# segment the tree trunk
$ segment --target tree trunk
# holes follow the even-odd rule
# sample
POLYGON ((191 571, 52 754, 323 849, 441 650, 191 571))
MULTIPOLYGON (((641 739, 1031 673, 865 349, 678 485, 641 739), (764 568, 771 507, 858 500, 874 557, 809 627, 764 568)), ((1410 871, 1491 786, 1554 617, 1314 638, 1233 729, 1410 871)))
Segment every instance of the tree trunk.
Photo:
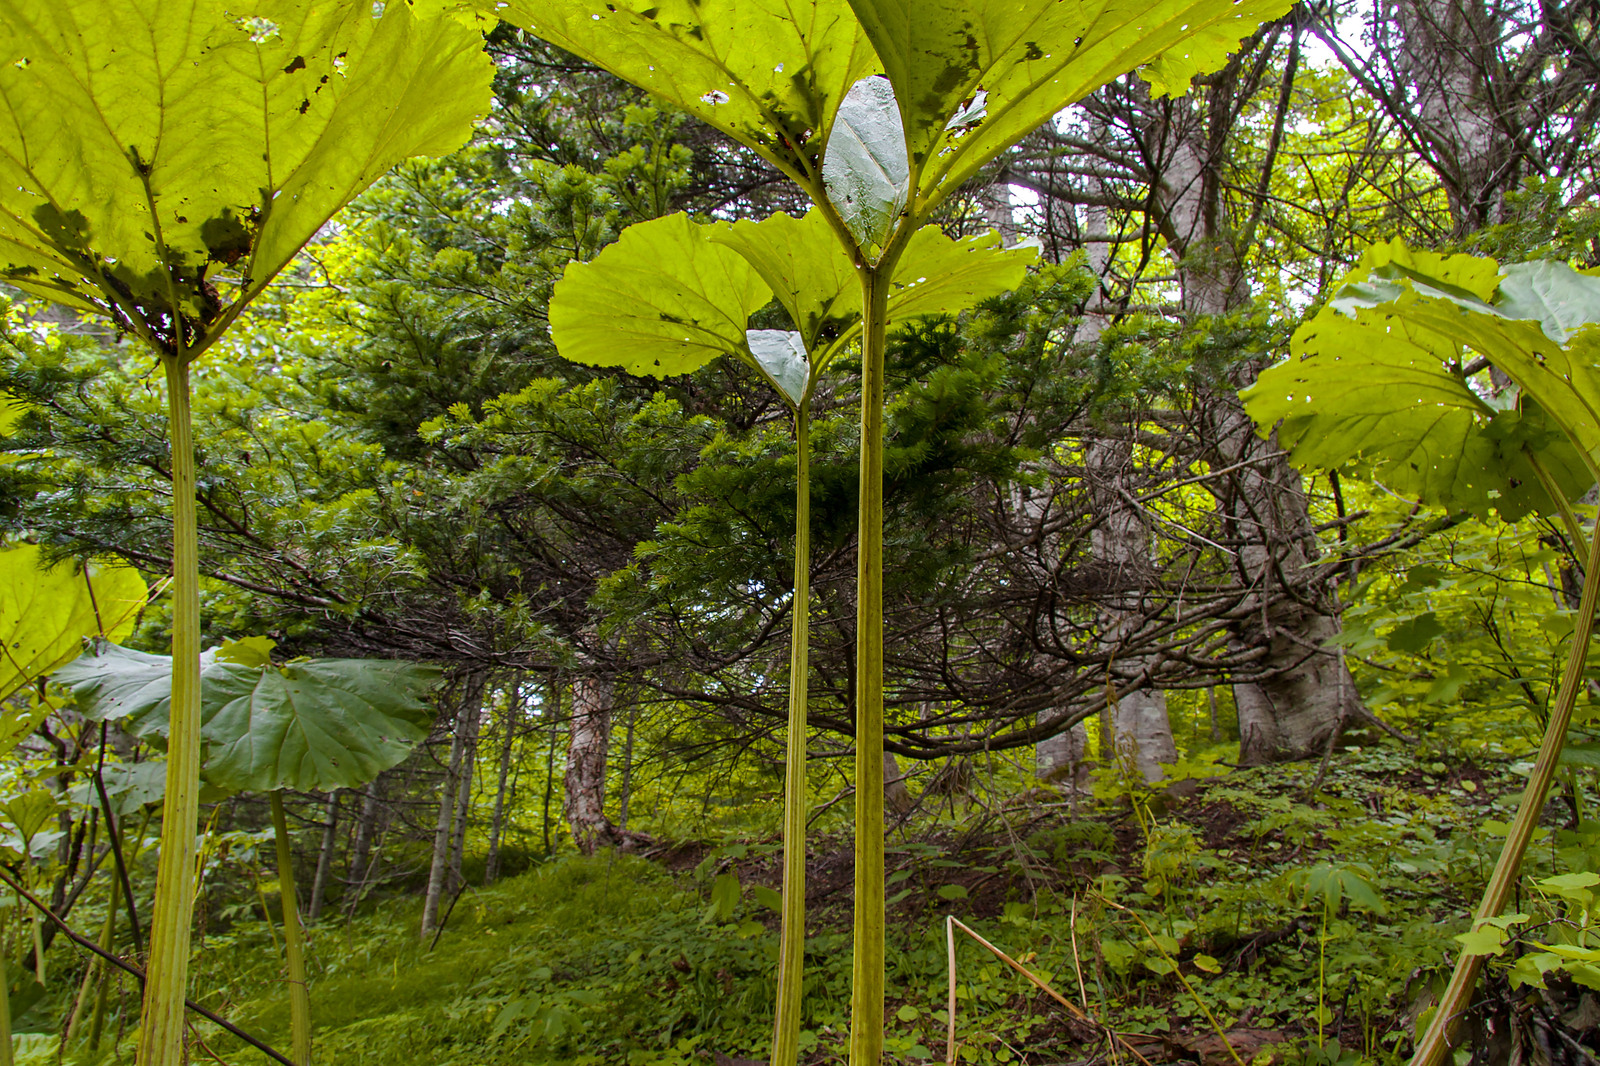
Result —
POLYGON ((362 789, 363 800, 354 838, 347 880, 356 886, 356 894, 369 878, 368 864, 373 840, 376 834, 381 804, 381 788, 382 776, 381 774, 362 789))
POLYGON ((613 836, 613 828, 604 811, 607 761, 614 693, 611 679, 601 674, 580 675, 573 683, 563 812, 574 840, 581 852, 590 854, 613 836))
POLYGON ((433 841, 432 858, 425 896, 420 936, 424 943, 436 932, 440 903, 449 869, 449 854, 457 795, 457 783, 460 779, 465 749, 464 737, 465 723, 471 706, 473 716, 481 701, 485 682, 484 675, 478 671, 466 675, 455 685, 456 711, 451 720, 451 745, 448 765, 440 793, 440 804, 433 841))
POLYGON ((465 835, 470 816, 477 743, 481 720, 482 699, 464 709, 465 719, 462 725, 462 758, 456 786, 456 806, 452 821, 452 829, 449 856, 449 873, 447 891, 453 894, 459 892, 464 884, 463 868, 465 835))
POLYGON ((904 815, 912 809, 915 802, 901 772, 894 754, 886 750, 883 756, 883 767, 885 802, 888 809, 897 815, 904 815))
POLYGON ((627 714, 626 721, 619 809, 618 828, 625 835, 628 830, 632 792, 633 753, 636 708, 630 704, 627 714))
POLYGON ((1504 221, 1505 195, 1519 186, 1525 169, 1515 138, 1527 135, 1518 122, 1522 93, 1500 93, 1490 85, 1494 72, 1501 69, 1494 47, 1506 37, 1505 28, 1476 0, 1382 0, 1375 17, 1377 55, 1387 59, 1390 70, 1389 109, 1418 142, 1421 156, 1438 174, 1445 189, 1457 238, 1504 221))
POLYGON ((542 831, 546 857, 554 856, 555 842, 552 833, 552 806, 555 778, 555 757, 559 742, 559 725, 562 712, 562 691, 559 683, 553 676, 550 683, 550 699, 545 708, 545 715, 549 725, 547 744, 542 819, 542 831))
POLYGON ((522 677, 518 676, 510 687, 503 727, 497 773, 496 793, 491 821, 485 868, 484 884, 492 884, 499 877, 503 821, 506 804, 513 748, 521 718, 522 677))
POLYGON ((318 919, 323 903, 335 848, 338 813, 337 789, 327 792, 325 811, 325 822, 319 850, 319 854, 307 910, 307 923, 314 924, 318 919))
MULTIPOLYGON (((1236 577, 1258 607, 1246 612, 1236 631, 1238 643, 1261 651, 1262 680, 1234 686, 1241 731, 1241 763, 1248 765, 1318 756, 1353 707, 1355 688, 1341 659, 1327 643, 1342 630, 1330 585, 1309 586, 1302 576, 1317 558, 1318 548, 1298 472, 1289 466, 1275 442, 1261 440, 1236 391, 1254 382, 1260 364, 1247 359, 1211 385, 1200 400, 1200 427, 1216 468, 1233 470, 1222 504, 1232 543, 1237 544, 1236 577), (1294 594, 1268 606, 1270 596, 1294 585, 1294 594)), ((1219 78, 1212 84, 1204 113, 1189 99, 1175 102, 1147 132, 1158 167, 1153 194, 1159 228, 1176 255, 1183 310, 1194 316, 1216 316, 1240 309, 1251 299, 1241 263, 1240 235, 1231 231, 1221 171, 1237 86, 1228 78, 1219 78)))
POLYGON ((1114 748, 1105 752, 1135 769, 1146 783, 1153 783, 1165 776, 1160 764, 1176 762, 1177 754, 1164 693, 1147 686, 1151 665, 1144 657, 1120 658, 1117 653, 1120 644, 1137 633, 1144 620, 1142 608, 1145 590, 1153 579, 1150 532, 1141 513, 1134 507, 1124 482, 1133 462, 1132 445, 1124 438, 1094 439, 1085 450, 1085 472, 1096 522, 1090 534, 1092 563, 1097 580, 1104 586, 1100 616, 1101 646, 1112 655, 1107 667, 1106 707, 1112 708, 1114 748), (1134 688, 1124 695, 1123 687, 1134 688))

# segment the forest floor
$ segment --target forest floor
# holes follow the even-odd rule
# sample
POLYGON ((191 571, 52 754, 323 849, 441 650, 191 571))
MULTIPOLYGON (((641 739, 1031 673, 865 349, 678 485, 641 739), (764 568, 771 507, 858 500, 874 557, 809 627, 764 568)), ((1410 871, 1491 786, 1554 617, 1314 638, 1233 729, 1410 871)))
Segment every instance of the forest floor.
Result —
MULTIPOLYGON (((1312 797, 1315 764, 1206 775, 1161 795, 1103 778, 1090 790, 1038 790, 1001 799, 978 788, 928 796, 893 829, 889 849, 889 1062, 946 1062, 947 932, 955 930, 958 1061, 983 1063, 1398 1062, 1441 980, 1521 789, 1520 767, 1504 762, 1444 762, 1387 744, 1339 753, 1312 797), (1016 962, 1010 966, 946 919, 967 925, 1016 962)), ((563 857, 461 896, 435 946, 417 944, 418 903, 406 897, 383 902, 346 924, 326 920, 313 936, 313 1002, 320 1062, 333 1064, 677 1064, 763 1061, 775 988, 777 842, 726 839, 663 844, 654 856, 563 857)), ((804 1063, 843 1063, 848 1024, 852 863, 847 830, 835 827, 811 838, 804 1063)), ((1511 987, 1497 974, 1473 1023, 1480 1062, 1595 1061, 1600 1002, 1556 973, 1545 990, 1511 987)), ((196 975, 196 999, 285 1044, 287 1021, 269 928, 245 922, 207 941, 196 975)), ((1595 869, 1600 831, 1553 803, 1529 876, 1595 869)), ((213 1032, 206 1042, 230 1065, 260 1056, 213 1032)), ((1529 911, 1548 904, 1530 891, 1519 905, 1529 911)))

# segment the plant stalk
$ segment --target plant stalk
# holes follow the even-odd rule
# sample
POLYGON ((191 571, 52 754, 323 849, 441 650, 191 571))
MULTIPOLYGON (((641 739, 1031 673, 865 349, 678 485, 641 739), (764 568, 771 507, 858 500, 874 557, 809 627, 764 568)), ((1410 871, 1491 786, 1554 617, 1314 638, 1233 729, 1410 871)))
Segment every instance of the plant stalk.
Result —
POLYGON ((161 355, 167 383, 172 466, 173 548, 172 625, 173 674, 166 792, 163 803, 160 855, 149 945, 150 952, 137 1059, 139 1066, 181 1066, 184 1060, 185 1013, 184 1006, 190 950, 192 907, 195 885, 201 715, 199 655, 200 651, 195 459, 191 425, 189 368, 185 353, 161 355))
POLYGON ((10 981, 5 958, 7 951, 5 942, 4 911, 0 908, 0 1066, 14 1066, 13 1054, 12 1027, 9 1004, 10 981))
POLYGON ((856 668, 854 942, 849 1066, 879 1066, 884 1040, 885 909, 884 879, 883 670, 883 454, 887 296, 895 262, 888 255, 875 267, 859 267, 863 291, 862 367, 859 482, 856 668))
MULTIPOLYGON (((107 1007, 111 975, 110 968, 101 963, 97 968, 97 979, 88 1040, 90 1054, 94 1055, 99 1050, 107 1007)), ((109 953, 115 945, 115 925, 122 885, 120 879, 113 879, 111 900, 100 942, 102 948, 109 953)))
POLYGON ((796 1066, 802 1002, 805 932, 807 788, 808 664, 810 534, 809 464, 809 403, 802 403, 796 413, 797 484, 793 567, 794 585, 791 606, 791 652, 783 835, 782 912, 774 1032, 770 1066, 796 1066))
MULTIPOLYGON (((1556 701, 1549 718, 1538 757, 1497 862, 1473 920, 1473 927, 1500 914, 1511 898, 1518 880, 1521 862, 1535 831, 1556 771, 1583 678, 1600 592, 1600 521, 1596 522, 1590 541, 1581 596, 1570 652, 1556 701)), ((1484 956, 1461 954, 1426 1032, 1418 1043, 1410 1066, 1437 1066, 1452 1049, 1452 1035, 1465 1011, 1483 964, 1484 956)), ((1565 500, 1556 495, 1556 502, 1567 511, 1565 500)))
POLYGON ((291 1056, 298 1066, 310 1066, 312 1036, 309 999, 303 948, 303 938, 289 837, 281 790, 273 790, 270 795, 271 810, 276 848, 289 997, 291 1028, 291 1056))

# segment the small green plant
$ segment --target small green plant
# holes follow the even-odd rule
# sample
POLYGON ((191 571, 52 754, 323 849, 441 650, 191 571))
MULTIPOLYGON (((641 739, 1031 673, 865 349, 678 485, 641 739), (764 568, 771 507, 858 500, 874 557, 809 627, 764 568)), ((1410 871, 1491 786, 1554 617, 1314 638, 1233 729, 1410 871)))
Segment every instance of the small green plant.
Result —
MULTIPOLYGON (((438 680, 439 669, 400 662, 324 659, 277 665, 269 659, 274 642, 262 637, 222 644, 201 657, 201 734, 205 742, 200 780, 225 794, 266 790, 270 801, 288 975, 293 1058, 301 1066, 311 1063, 312 1031, 301 921, 282 791, 319 791, 361 787, 408 756, 415 744, 426 737, 432 714, 421 698, 438 680)), ((170 659, 104 644, 57 671, 55 680, 74 689, 84 716, 92 721, 116 721, 138 737, 159 747, 171 744, 172 669, 170 659)))

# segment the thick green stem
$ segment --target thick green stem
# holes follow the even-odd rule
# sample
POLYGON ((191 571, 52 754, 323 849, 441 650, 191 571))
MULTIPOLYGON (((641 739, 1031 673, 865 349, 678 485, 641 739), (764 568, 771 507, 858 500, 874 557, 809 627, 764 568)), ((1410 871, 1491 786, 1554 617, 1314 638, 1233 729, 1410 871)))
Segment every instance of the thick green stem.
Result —
POLYGON ((802 1000, 805 922, 807 791, 806 755, 808 700, 809 566, 809 407, 804 403, 796 413, 797 480, 794 555, 794 586, 791 607, 791 653, 783 834, 784 850, 781 929, 774 1034, 769 1066, 793 1066, 797 1062, 802 1000))
POLYGON ((141 1066, 182 1066, 185 1030, 184 1004, 190 949, 192 904, 194 896, 198 815, 200 730, 199 612, 197 526, 195 506, 196 480, 190 413, 189 368, 183 356, 162 355, 167 380, 172 464, 173 555, 172 614, 173 673, 166 788, 162 816, 161 847, 149 947, 150 951, 137 1062, 141 1066))
MULTIPOLYGON (((1504 845, 1474 918, 1474 926, 1499 915, 1511 898, 1519 877, 1520 865, 1546 803, 1584 675, 1597 605, 1600 601, 1600 521, 1596 521, 1584 570, 1584 582, 1570 651, 1555 705, 1551 712, 1539 754, 1504 845)), ((1467 1007, 1483 963, 1483 955, 1461 955, 1437 1009, 1413 1056, 1412 1066, 1437 1066, 1452 1049, 1452 1035, 1467 1007)), ((1558 496, 1556 501, 1565 507, 1565 501, 1558 496)))
POLYGON ((883 654, 883 422, 887 296, 893 260, 860 270, 863 288, 862 381, 860 424, 856 666, 854 948, 849 1066, 877 1066, 881 1060, 884 1034, 885 918, 884 899, 883 654))
POLYGON ((310 1066, 312 1036, 309 998, 303 948, 303 929, 300 917, 290 843, 281 791, 275 790, 269 795, 276 848, 285 950, 291 1026, 291 1056, 299 1066, 310 1066))

